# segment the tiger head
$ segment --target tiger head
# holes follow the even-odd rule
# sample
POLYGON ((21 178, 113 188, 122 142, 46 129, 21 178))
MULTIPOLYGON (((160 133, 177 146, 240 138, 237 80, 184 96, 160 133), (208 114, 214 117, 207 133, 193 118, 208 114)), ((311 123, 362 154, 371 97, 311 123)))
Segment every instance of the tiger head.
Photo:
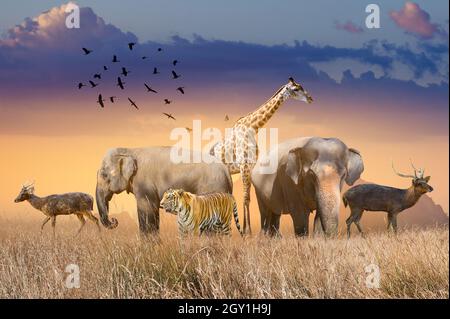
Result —
POLYGON ((188 205, 187 201, 189 198, 189 193, 181 189, 168 189, 164 194, 162 199, 160 203, 160 208, 162 208, 166 210, 166 212, 176 215, 177 215, 179 210, 188 205))

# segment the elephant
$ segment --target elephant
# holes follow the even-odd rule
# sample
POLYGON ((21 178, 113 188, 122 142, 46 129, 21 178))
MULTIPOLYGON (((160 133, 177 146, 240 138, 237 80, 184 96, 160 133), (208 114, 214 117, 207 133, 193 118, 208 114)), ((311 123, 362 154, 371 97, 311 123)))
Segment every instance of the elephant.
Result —
POLYGON ((340 140, 336 138, 306 137, 292 139, 280 144, 269 152, 267 157, 261 157, 257 162, 252 172, 252 182, 255 188, 261 219, 261 231, 271 236, 279 235, 279 225, 281 214, 290 214, 292 218, 296 236, 307 236, 309 232, 309 216, 311 212, 316 211, 314 222, 314 234, 336 235, 338 230, 338 221, 342 187, 344 182, 351 186, 358 179, 364 170, 364 166, 361 154, 356 150, 348 147, 340 140), (260 169, 269 161, 275 161, 276 171, 265 174, 260 169))
MULTIPOLYGON (((151 147, 147 148, 115 148, 108 151, 104 157, 100 168, 97 174, 96 200, 101 222, 106 228, 111 229, 118 226, 118 219, 108 217, 109 209, 109 203, 114 194, 125 192, 134 194, 137 204, 137 210, 140 232, 144 234, 154 234, 159 232, 159 215, 160 201, 163 195, 169 188, 182 189, 195 194, 200 194, 210 192, 232 193, 232 180, 227 168, 224 164, 215 162, 212 156, 203 153, 201 163, 177 163, 171 160, 171 147, 151 147)), ((194 152, 188 151, 191 158, 194 152)))

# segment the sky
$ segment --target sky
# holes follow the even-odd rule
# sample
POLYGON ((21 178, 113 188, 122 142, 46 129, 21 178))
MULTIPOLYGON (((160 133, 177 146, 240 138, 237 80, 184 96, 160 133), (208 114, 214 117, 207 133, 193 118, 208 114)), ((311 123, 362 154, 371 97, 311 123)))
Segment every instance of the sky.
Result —
POLYGON ((436 190, 430 196, 448 212, 448 201, 448 1, 380 1, 381 29, 366 29, 366 3, 359 1, 315 1, 234 1, 219 2, 205 1, 75 1, 81 8, 80 29, 68 29, 65 25, 67 1, 2 1, 0 20, 0 147, 5 155, 0 158, 0 211, 23 211, 27 206, 14 204, 12 200, 25 180, 35 180, 38 195, 78 190, 94 193, 96 172, 106 149, 119 146, 131 147, 174 144, 168 137, 174 126, 192 126, 192 119, 202 119, 202 126, 224 128, 265 102, 291 75, 310 92, 316 102, 310 105, 288 100, 269 123, 268 127, 279 128, 279 141, 298 136, 338 137, 348 145, 361 151, 365 164, 364 180, 406 188, 411 183, 394 175, 391 168, 392 159, 401 171, 408 172, 410 158, 432 176, 431 183, 436 190), (122 66, 130 70, 123 92, 116 87, 115 82, 122 66), (96 102, 99 92, 105 97, 118 96, 118 101, 101 109, 96 102), (175 81, 170 78, 173 59, 180 60, 175 70, 183 76, 175 81), (77 83, 99 82, 99 87, 77 89, 77 83), (178 121, 171 122, 161 116, 162 111, 174 114, 178 121), (144 82, 157 89, 158 94, 146 93, 144 82), (127 101, 128 96, 137 102, 139 110, 133 109, 127 101), (182 96, 174 90, 179 86, 186 87, 186 95, 182 96), (94 50, 88 56, 83 55, 82 46, 94 50), (137 42, 133 51, 128 50, 127 42, 137 42), (113 53, 119 57, 120 63, 111 63, 113 53), (102 73, 102 80, 93 79, 94 73, 102 73), (163 98, 172 99, 172 104, 164 105, 163 98), (156 65, 162 74, 151 74, 156 65), (226 113, 231 122, 223 122, 226 113))

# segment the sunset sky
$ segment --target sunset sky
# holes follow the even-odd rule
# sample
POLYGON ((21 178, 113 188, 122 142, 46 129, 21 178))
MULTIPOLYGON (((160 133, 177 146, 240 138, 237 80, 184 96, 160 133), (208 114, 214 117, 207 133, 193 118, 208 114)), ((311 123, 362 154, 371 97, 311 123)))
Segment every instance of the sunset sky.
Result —
MULTIPOLYGON (((192 127, 193 119, 202 119, 202 128, 215 127, 223 130, 238 118, 257 108, 292 76, 308 90, 315 100, 311 106, 294 100, 285 103, 266 126, 279 129, 279 141, 299 136, 337 137, 362 153, 365 165, 364 180, 400 187, 409 187, 411 181, 395 176, 391 168, 392 159, 401 172, 411 173, 410 158, 432 176, 430 183, 436 190, 429 195, 448 212, 449 204, 449 128, 448 1, 377 1, 381 11, 381 29, 366 29, 365 3, 360 1, 321 1, 203 1, 75 1, 81 8, 81 28, 66 29, 65 1, 2 1, 0 12, 0 174, 0 212, 22 213, 31 210, 27 204, 14 204, 13 200, 25 180, 35 180, 37 195, 73 191, 82 191, 94 194, 97 170, 107 149, 119 146, 132 147, 174 144, 168 137, 174 127, 192 127), (122 66, 132 71, 126 79, 126 89, 122 92, 114 84, 122 66), (99 92, 105 97, 116 95, 119 101, 102 109, 95 103, 99 92), (77 89, 77 84, 90 80, 99 83, 99 87, 77 89), (159 94, 146 93, 144 81, 155 88, 159 94), (173 68, 183 76, 175 81, 169 77, 173 68), (128 96, 137 102, 140 110, 132 109, 127 100, 128 96), (172 113, 178 121, 170 121, 162 116, 162 112, 172 113), (128 51, 127 42, 138 42, 133 51, 128 51), (114 66, 111 61, 114 53, 122 61, 114 66), (81 47, 91 48, 93 52, 85 57, 81 47), (175 90, 179 85, 187 89, 183 96, 175 90), (103 73, 101 81, 91 77, 97 72, 103 73), (152 75, 153 67, 158 67, 162 74, 152 75), (171 66, 172 59, 179 59, 179 66, 171 66), (174 100, 172 104, 164 105, 163 98, 174 100), (230 116, 230 122, 223 122, 226 114, 230 116)), ((129 198, 122 196, 116 201, 116 210, 134 210, 129 198)))

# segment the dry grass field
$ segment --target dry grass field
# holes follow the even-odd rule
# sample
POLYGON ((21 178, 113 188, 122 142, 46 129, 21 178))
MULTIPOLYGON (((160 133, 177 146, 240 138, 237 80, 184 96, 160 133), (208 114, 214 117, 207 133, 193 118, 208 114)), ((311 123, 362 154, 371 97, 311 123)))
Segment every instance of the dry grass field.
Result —
POLYGON ((449 298, 449 231, 447 227, 424 230, 403 230, 397 237, 383 232, 370 234, 364 239, 356 235, 351 239, 342 238, 325 240, 317 238, 297 239, 285 230, 283 238, 269 239, 255 235, 244 240, 236 236, 229 238, 191 238, 180 240, 172 228, 173 220, 163 219, 160 239, 143 239, 139 237, 136 227, 132 222, 121 222, 118 228, 112 231, 104 230, 99 234, 91 224, 87 224, 80 236, 74 236, 78 227, 75 217, 59 217, 57 224, 57 235, 54 240, 49 224, 41 236, 39 231, 41 216, 36 213, 33 218, 24 219, 0 217, 0 298, 449 298), (68 264, 77 264, 80 270, 80 288, 68 289, 65 285, 65 269, 68 264), (380 270, 380 288, 367 288, 365 267, 370 264, 376 264, 380 270))

